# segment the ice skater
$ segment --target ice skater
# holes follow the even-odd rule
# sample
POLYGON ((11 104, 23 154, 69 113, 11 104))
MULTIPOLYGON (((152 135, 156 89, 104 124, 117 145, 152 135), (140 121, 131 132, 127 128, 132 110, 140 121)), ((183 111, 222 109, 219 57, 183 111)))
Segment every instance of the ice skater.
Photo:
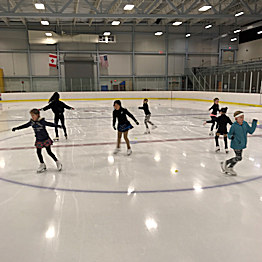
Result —
POLYGON ((143 102, 143 106, 142 107, 138 107, 138 109, 140 109, 144 110, 145 116, 144 122, 146 127, 145 135, 146 134, 150 134, 150 130, 148 124, 148 122, 151 126, 152 124, 152 129, 158 128, 157 127, 157 126, 153 124, 150 120, 151 114, 150 110, 149 112, 148 100, 146 97, 143 102))
POLYGON ((15 126, 12 130, 13 132, 17 130, 19 130, 27 128, 31 126, 33 129, 35 133, 36 141, 35 140, 35 145, 37 149, 37 154, 40 162, 40 166, 37 170, 38 173, 44 172, 46 170, 46 166, 43 160, 42 152, 42 148, 44 148, 45 147, 47 152, 52 158, 56 163, 57 168, 60 172, 62 169, 62 165, 61 163, 56 157, 51 150, 51 146, 53 143, 49 136, 49 135, 46 129, 46 126, 62 128, 61 126, 50 122, 45 121, 45 119, 40 117, 40 113, 38 109, 32 109, 30 112, 31 118, 29 122, 23 125, 16 127, 15 126))
POLYGON ((235 120, 236 120, 231 127, 229 133, 228 132, 228 137, 231 141, 231 147, 234 151, 236 156, 224 162, 221 162, 221 167, 223 172, 231 174, 232 176, 236 176, 237 174, 233 169, 233 168, 237 163, 238 162, 242 160, 242 157, 243 149, 245 149, 247 145, 247 134, 253 134, 257 126, 257 120, 253 119, 251 128, 249 125, 245 120, 244 122, 244 113, 241 111, 236 111, 234 114, 235 120))
POLYGON ((219 111, 219 98, 215 98, 214 101, 214 105, 213 103, 212 107, 209 108, 209 111, 212 110, 211 114, 210 112, 211 122, 209 123, 212 123, 210 132, 209 133, 210 136, 213 136, 214 135, 213 130, 215 125, 215 121, 217 116, 217 114, 219 111))
MULTIPOLYGON (((54 120, 55 124, 58 124, 60 119, 64 134, 64 135, 66 139, 68 138, 67 131, 65 126, 64 109, 74 110, 74 108, 67 105, 63 102, 59 100, 60 98, 60 97, 59 93, 55 92, 49 100, 49 104, 43 108, 39 109, 45 111, 51 108, 54 114, 54 120)), ((57 127, 55 127, 55 130, 56 136, 54 139, 54 141, 59 141, 59 133, 57 127)))
MULTIPOLYGON (((219 140, 220 135, 222 135, 224 136, 225 152, 227 153, 229 152, 228 148, 227 133, 228 135, 227 128, 227 124, 231 125, 233 124, 229 117, 226 115, 227 111, 228 108, 226 106, 225 108, 221 108, 220 113, 221 115, 215 119, 215 121, 217 124, 218 129, 215 136, 216 150, 214 151, 218 152, 220 151, 219 140)), ((204 126, 207 123, 213 123, 213 120, 212 120, 204 122, 204 126)))
POLYGON ((131 155, 132 153, 131 146, 130 148, 130 143, 128 137, 128 131, 133 128, 133 127, 129 121, 128 121, 126 116, 128 116, 133 119, 134 122, 138 125, 139 125, 139 123, 133 115, 126 109, 121 106, 121 101, 119 100, 115 100, 113 106, 114 106, 113 117, 113 127, 116 131, 115 123, 116 125, 116 119, 118 119, 118 124, 117 128, 118 132, 117 142, 117 146, 114 152, 114 154, 117 154, 120 150, 120 146, 122 134, 124 137, 127 147, 127 155, 131 155))

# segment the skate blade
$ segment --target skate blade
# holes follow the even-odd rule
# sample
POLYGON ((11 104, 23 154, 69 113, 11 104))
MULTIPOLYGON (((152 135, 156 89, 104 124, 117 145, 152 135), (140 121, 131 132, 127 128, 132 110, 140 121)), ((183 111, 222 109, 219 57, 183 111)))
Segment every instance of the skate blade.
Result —
POLYGON ((42 173, 46 172, 46 169, 44 169, 40 171, 37 171, 37 173, 42 173))

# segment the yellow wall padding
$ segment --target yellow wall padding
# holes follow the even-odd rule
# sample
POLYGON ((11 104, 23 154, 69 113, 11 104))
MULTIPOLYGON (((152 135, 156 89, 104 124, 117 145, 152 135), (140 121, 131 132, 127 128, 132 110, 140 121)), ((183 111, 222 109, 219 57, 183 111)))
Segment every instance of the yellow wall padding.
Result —
POLYGON ((3 75, 4 77, 3 73, 3 69, 0 68, 0 93, 3 93, 5 91, 4 88, 4 80, 3 75))

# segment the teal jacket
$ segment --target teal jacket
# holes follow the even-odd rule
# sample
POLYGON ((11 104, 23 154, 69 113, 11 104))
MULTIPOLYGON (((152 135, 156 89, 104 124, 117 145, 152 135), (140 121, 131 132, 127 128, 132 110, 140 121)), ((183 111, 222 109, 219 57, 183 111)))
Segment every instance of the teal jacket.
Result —
POLYGON ((252 123, 252 127, 248 126, 250 125, 245 121, 244 120, 242 125, 240 125, 236 122, 233 123, 228 134, 228 138, 231 139, 231 148, 236 150, 240 150, 246 148, 247 142, 247 134, 253 134, 257 126, 257 120, 253 120, 252 123))

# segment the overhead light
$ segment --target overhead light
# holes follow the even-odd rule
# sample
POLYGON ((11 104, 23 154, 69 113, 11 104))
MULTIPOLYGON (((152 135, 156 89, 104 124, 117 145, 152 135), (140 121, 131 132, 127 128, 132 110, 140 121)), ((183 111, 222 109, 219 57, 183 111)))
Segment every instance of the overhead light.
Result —
POLYGON ((212 25, 210 24, 206 26, 205 25, 205 29, 208 29, 212 27, 212 25))
POLYGON ((231 42, 233 42, 237 40, 237 38, 231 38, 231 42))
POLYGON ((198 10, 202 12, 204 12, 212 8, 212 6, 204 6, 198 9, 198 10))
POLYGON ((35 8, 39 10, 45 10, 45 8, 44 4, 40 3, 35 3, 35 8))
POLYGON ((220 36, 223 38, 225 37, 229 34, 224 34, 220 36))
POLYGON ((106 36, 110 36, 111 34, 111 32, 104 32, 104 34, 102 35, 106 36))
POLYGON ((52 35, 52 33, 45 33, 46 36, 51 37, 52 35))
POLYGON ((160 36, 163 35, 163 32, 161 31, 155 33, 156 36, 160 36))
POLYGON ((41 22, 42 25, 49 25, 49 21, 43 20, 41 22))
POLYGON ((185 35, 187 36, 185 37, 190 37, 192 35, 189 33, 185 35))
POLYGON ((119 25, 120 23, 120 21, 112 21, 112 23, 110 24, 115 25, 119 25))
POLYGON ((240 12, 235 14, 235 18, 236 17, 243 15, 245 13, 242 11, 240 12))
POLYGON ((171 25, 178 26, 182 24, 182 22, 181 22, 177 21, 175 22, 171 25))
POLYGON ((124 10, 129 11, 133 9, 134 7, 134 5, 132 4, 127 4, 124 6, 124 10))
POLYGON ((257 32, 257 34, 262 34, 262 31, 258 31, 260 32, 257 32))
POLYGON ((234 31, 235 34, 241 32, 241 29, 238 29, 234 31))

